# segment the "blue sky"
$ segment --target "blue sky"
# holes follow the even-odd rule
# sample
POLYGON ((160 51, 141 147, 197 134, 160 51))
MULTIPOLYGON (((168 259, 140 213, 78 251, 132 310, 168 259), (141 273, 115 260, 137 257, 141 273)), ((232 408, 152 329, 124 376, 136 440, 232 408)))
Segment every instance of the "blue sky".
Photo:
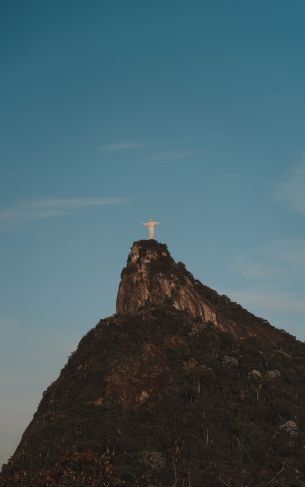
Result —
POLYGON ((83 334, 102 317, 113 314, 120 273, 133 240, 147 237, 142 222, 149 218, 158 218, 157 239, 167 243, 173 257, 184 262, 197 278, 304 341, 305 201, 305 33, 304 26, 305 6, 303 1, 164 1, 147 2, 139 1, 2 0, 0 7, 0 95, 1 99, 0 144, 0 462, 12 454, 45 389, 54 380, 83 334))

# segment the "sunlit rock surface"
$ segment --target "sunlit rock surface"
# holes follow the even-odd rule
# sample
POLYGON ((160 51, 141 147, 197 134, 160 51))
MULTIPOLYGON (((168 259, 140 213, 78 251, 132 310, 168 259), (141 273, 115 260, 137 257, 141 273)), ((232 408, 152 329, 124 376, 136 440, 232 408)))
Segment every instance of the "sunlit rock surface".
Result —
POLYGON ((173 306, 175 309, 187 311, 194 318, 199 318, 204 322, 211 322, 219 329, 241 338, 253 336, 275 343, 283 338, 281 333, 265 321, 248 312, 236 303, 231 302, 227 296, 220 295, 215 291, 195 279, 191 273, 187 271, 183 263, 174 261, 169 252, 166 245, 153 240, 141 240, 133 243, 126 266, 122 272, 117 298, 117 304, 116 309, 118 314, 126 314, 135 313, 143 308, 156 307, 164 304, 173 306))

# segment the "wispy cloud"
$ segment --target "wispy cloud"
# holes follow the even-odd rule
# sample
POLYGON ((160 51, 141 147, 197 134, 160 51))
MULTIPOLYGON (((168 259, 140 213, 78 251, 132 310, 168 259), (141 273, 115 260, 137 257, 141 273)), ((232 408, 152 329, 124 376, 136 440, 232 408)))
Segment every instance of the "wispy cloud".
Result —
POLYGON ((134 150, 146 147, 145 145, 139 143, 131 142, 120 142, 116 143, 107 145, 104 145, 100 147, 103 151, 108 152, 118 152, 134 150))
POLYGON ((246 257, 236 257, 234 261, 234 267, 245 277, 249 279, 263 280, 276 278, 280 276, 283 272, 278 267, 270 265, 266 265, 262 262, 252 261, 246 257))
MULTIPOLYGON (((180 159, 188 159, 193 157, 199 153, 198 151, 194 150, 184 149, 180 149, 159 148, 155 145, 147 144, 131 141, 123 141, 115 143, 103 145, 98 148, 103 151, 109 153, 131 152, 140 149, 144 149, 146 162, 153 162, 172 161, 180 159)), ((144 160, 141 162, 145 162, 144 160)))
POLYGON ((254 291, 235 291, 229 292, 227 294, 244 306, 255 307, 263 311, 290 312, 296 313, 301 312, 305 312, 305 299, 295 295, 285 292, 281 292, 275 293, 266 291, 260 292, 254 291))
POLYGON ((290 282, 298 280, 304 275, 305 265, 305 237, 299 237, 297 238, 287 238, 274 240, 268 243, 250 256, 237 256, 232 260, 231 267, 241 275, 250 280, 260 280, 266 282, 268 279, 276 282, 285 277, 290 282))
POLYGON ((300 212, 305 214, 305 161, 296 166, 287 177, 287 179, 280 184, 276 190, 276 198, 284 203, 291 209, 295 211, 300 212))
POLYGON ((26 201, 7 208, 0 209, 0 224, 11 223, 15 224, 22 223, 37 219, 43 219, 70 214, 78 210, 83 208, 114 205, 122 203, 126 200, 119 198, 114 198, 96 197, 94 198, 48 198, 26 201))
POLYGON ((180 159, 185 159, 193 157, 198 153, 195 151, 173 150, 165 150, 156 153, 151 156, 151 160, 156 161, 168 161, 180 159))
POLYGON ((287 267, 291 270, 296 271, 304 271, 305 267, 305 237, 300 237, 298 238, 288 238, 275 240, 265 247, 265 249, 261 252, 264 257, 277 260, 280 265, 287 267))

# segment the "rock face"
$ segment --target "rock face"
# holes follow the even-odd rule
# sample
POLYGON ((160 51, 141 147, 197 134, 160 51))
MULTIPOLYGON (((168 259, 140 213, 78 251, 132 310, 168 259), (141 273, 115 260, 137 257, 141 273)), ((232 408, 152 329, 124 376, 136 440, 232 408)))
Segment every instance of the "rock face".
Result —
POLYGON ((176 309, 186 311, 194 318, 198 318, 205 322, 211 322, 214 326, 239 338, 256 336, 260 339, 274 343, 281 342, 283 338, 282 334, 264 320, 257 317, 247 311, 237 304, 230 301, 227 296, 222 296, 193 277, 191 273, 187 271, 183 263, 174 261, 169 253, 166 245, 153 240, 144 240, 133 243, 126 266, 122 271, 120 284, 117 297, 116 309, 118 314, 132 314, 144 308, 161 306, 165 304, 172 306, 176 309))
POLYGON ((0 487, 239 487, 305 487, 304 461, 305 433, 305 346, 291 336, 274 328, 195 280, 182 264, 174 263, 165 246, 153 241, 141 241, 134 244, 122 275, 117 302, 117 315, 103 320, 83 338, 56 380, 47 390, 16 451, 0 475, 0 487))
POLYGON ((176 264, 168 252, 166 245, 158 243, 154 240, 135 242, 129 255, 127 266, 122 272, 122 277, 117 298, 117 313, 124 314, 136 313, 139 310, 145 307, 157 307, 161 305, 168 304, 179 310, 187 310, 194 317, 199 317, 205 321, 210 321, 216 324, 217 320, 215 313, 210 305, 205 303, 201 296, 194 280, 190 273, 188 273, 182 263, 176 264))

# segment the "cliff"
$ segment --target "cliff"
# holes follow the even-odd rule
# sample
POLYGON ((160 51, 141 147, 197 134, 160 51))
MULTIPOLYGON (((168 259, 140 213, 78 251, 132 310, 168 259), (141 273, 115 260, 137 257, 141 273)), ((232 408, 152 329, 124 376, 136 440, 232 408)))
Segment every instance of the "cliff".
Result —
POLYGON ((186 269, 182 262, 175 262, 168 251, 167 246, 154 240, 141 240, 133 243, 126 266, 122 272, 117 298, 116 310, 118 314, 132 314, 144 308, 161 306, 165 304, 173 307, 178 310, 186 310, 191 317, 200 319, 204 322, 210 322, 218 329, 240 338, 255 336, 261 340, 278 343, 284 339, 283 334, 277 329, 273 327, 265 320, 257 317, 250 313, 237 303, 231 302, 227 296, 221 295, 196 279, 186 269))
POLYGON ((133 245, 126 267, 123 271, 117 299, 117 314, 103 320, 83 338, 56 380, 47 390, 14 455, 4 467, 0 479, 0 487, 224 487, 305 487, 304 458, 305 434, 305 346, 291 336, 276 329, 229 300, 195 280, 182 263, 175 263, 165 246, 154 241, 139 241, 133 245))

